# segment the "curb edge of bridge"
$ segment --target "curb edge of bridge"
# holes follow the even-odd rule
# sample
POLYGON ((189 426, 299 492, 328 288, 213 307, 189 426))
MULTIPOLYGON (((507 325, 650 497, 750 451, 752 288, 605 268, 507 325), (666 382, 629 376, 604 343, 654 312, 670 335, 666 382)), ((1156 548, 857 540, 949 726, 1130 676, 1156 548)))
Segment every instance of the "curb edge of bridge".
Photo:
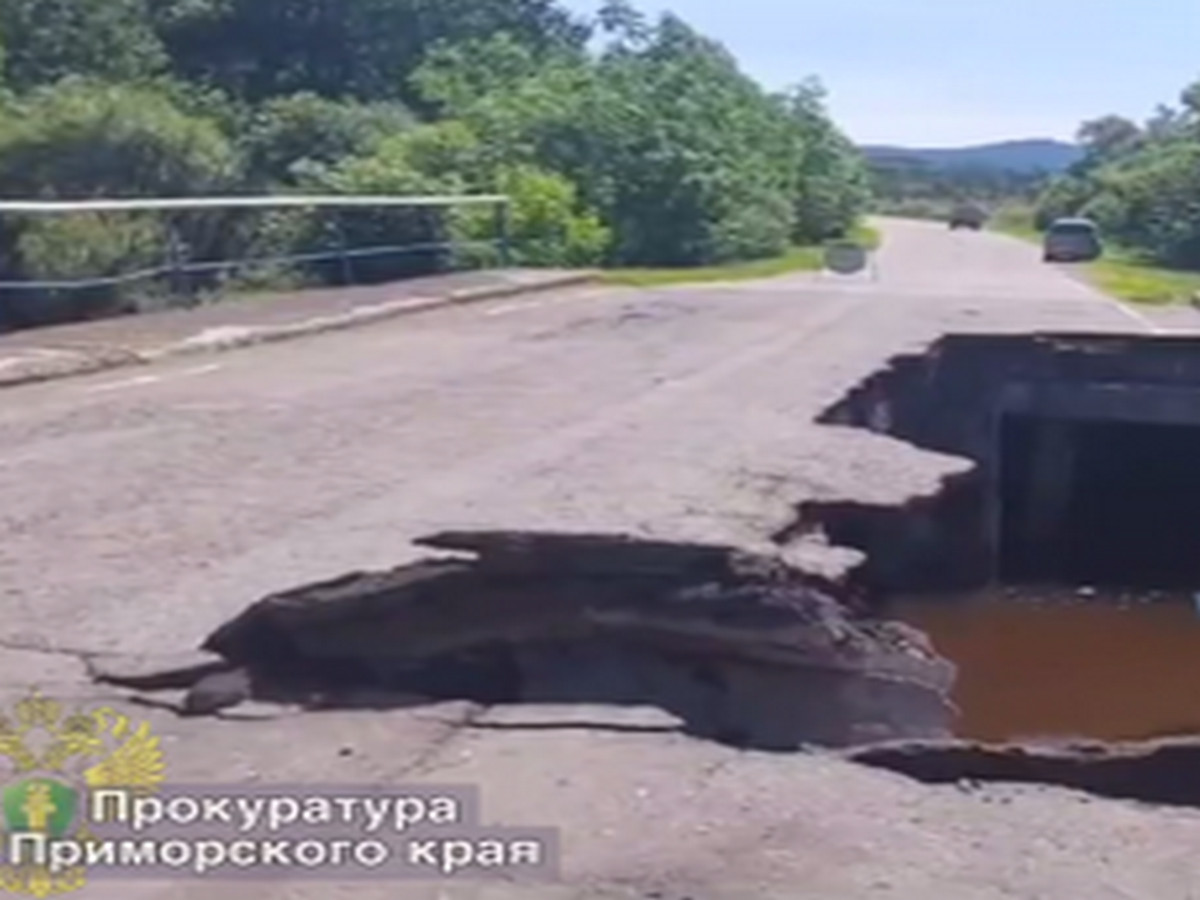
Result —
POLYGON ((365 326, 413 314, 461 305, 585 285, 597 281, 599 273, 590 269, 549 277, 523 284, 508 284, 453 291, 444 295, 403 299, 326 316, 320 316, 281 325, 248 326, 217 339, 202 342, 196 340, 197 336, 141 352, 112 347, 99 347, 92 351, 78 350, 74 359, 62 360, 60 366, 21 372, 6 376, 0 370, 0 390, 148 364, 168 359, 241 349, 365 326))

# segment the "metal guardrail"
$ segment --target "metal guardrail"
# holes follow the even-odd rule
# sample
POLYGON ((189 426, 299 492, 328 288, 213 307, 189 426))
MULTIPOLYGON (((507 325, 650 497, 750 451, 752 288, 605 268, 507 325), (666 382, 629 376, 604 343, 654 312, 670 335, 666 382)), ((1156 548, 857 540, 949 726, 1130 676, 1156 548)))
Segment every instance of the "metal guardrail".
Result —
POLYGON ((245 196, 109 199, 70 201, 0 200, 0 218, 9 215, 59 216, 82 213, 182 212, 236 209, 274 210, 279 209, 447 208, 456 206, 487 205, 496 207, 494 240, 478 242, 447 242, 350 248, 338 225, 341 246, 331 251, 221 260, 188 261, 187 252, 174 225, 166 225, 168 250, 163 264, 119 275, 69 280, 0 280, 0 291, 65 290, 120 286, 167 276, 179 284, 185 275, 235 270, 253 265, 280 265, 340 260, 345 282, 354 283, 353 260, 370 257, 469 247, 489 247, 497 249, 501 266, 511 264, 509 224, 510 197, 499 195, 421 196, 357 195, 278 195, 274 196, 245 196))

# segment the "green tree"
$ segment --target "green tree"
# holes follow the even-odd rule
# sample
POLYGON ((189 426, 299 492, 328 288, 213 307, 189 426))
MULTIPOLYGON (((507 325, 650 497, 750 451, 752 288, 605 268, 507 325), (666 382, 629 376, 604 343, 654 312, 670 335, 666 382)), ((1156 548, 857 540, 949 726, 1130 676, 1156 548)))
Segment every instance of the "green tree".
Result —
POLYGON ((551 0, 356 0, 352 4, 341 0, 166 0, 157 11, 158 30, 169 49, 177 73, 186 79, 207 81, 253 101, 307 91, 331 98, 355 98, 366 101, 394 99, 419 104, 420 96, 409 86, 409 78, 432 46, 444 42, 453 43, 503 32, 540 53, 568 49, 581 51, 588 38, 588 29, 551 0))
POLYGON ((871 196, 870 183, 865 163, 855 147, 836 127, 827 112, 824 104, 826 93, 819 81, 811 80, 787 93, 781 100, 786 111, 796 122, 799 146, 798 169, 794 196, 793 239, 799 242, 812 242, 840 236, 855 224, 866 208, 871 196))
POLYGON ((1187 113, 1193 116, 1200 116, 1200 80, 1189 85, 1181 92, 1180 101, 1187 113))
POLYGON ((1158 262, 1179 267, 1200 269, 1200 83, 1182 91, 1180 110, 1160 105, 1143 130, 1119 116, 1107 116, 1084 124, 1079 132, 1089 152, 1084 164, 1049 185, 1038 205, 1038 219, 1043 225, 1059 215, 1079 214, 1094 218, 1110 236, 1129 249, 1158 262))
POLYGON ((1200 143, 1189 142, 1165 145, 1149 149, 1136 161, 1108 174, 1114 201, 1120 200, 1120 212, 1110 223, 1115 236, 1124 243, 1168 265, 1200 269, 1200 143))
POLYGON ((238 153, 216 124, 181 112, 162 92, 149 88, 100 84, 68 79, 52 87, 36 91, 17 104, 5 129, 0 132, 0 187, 9 197, 55 197, 64 198, 164 196, 218 192, 236 183, 240 175, 238 153))
MULTIPOLYGON (((239 172, 237 152, 214 123, 182 113, 164 94, 149 88, 97 84, 68 79, 24 97, 14 108, 0 136, 0 192, 9 197, 81 199, 218 193, 237 183, 239 172)), ((0 238, 0 251, 7 276, 43 279, 113 276, 164 264, 166 240, 161 218, 113 214, 9 219, 0 238)), ((33 323, 74 318, 125 308, 126 293, 111 286, 73 293, 23 294, 3 308, 7 322, 33 323)), ((185 238, 200 253, 239 243, 238 235, 209 216, 193 216, 187 223, 185 238)))
POLYGON ((1185 135, 1186 115, 1178 110, 1161 103, 1156 109, 1154 115, 1147 120, 1144 127, 1144 132, 1148 140, 1152 142, 1158 142, 1175 139, 1185 135))
POLYGON ((1039 200, 1035 212, 1035 224, 1040 229, 1046 229, 1055 219, 1077 215, 1083 207, 1097 195, 1099 189, 1093 180, 1075 175, 1061 178, 1052 184, 1039 200))
POLYGON ((600 33, 609 37, 613 42, 613 48, 624 48, 635 49, 643 46, 652 38, 653 32, 644 15, 626 0, 606 0, 596 14, 596 25, 600 33))
MULTIPOLYGON (((389 207, 346 210, 322 222, 320 234, 307 237, 313 246, 328 250, 346 245, 361 250, 375 249, 379 252, 353 262, 355 279, 374 282, 439 272, 453 266, 451 217, 444 209, 424 207, 415 208, 389 207)), ((309 172, 300 185, 316 193, 385 196, 451 195, 465 192, 461 178, 455 171, 440 179, 420 171, 408 156, 408 143, 401 139, 383 141, 373 154, 344 160, 336 166, 309 172)), ((337 263, 323 270, 325 279, 336 281, 341 277, 337 263)))
POLYGON ((1084 147, 1086 155, 1083 161, 1076 167, 1076 171, 1086 171, 1106 164, 1137 150, 1142 145, 1143 135, 1137 124, 1121 116, 1109 115, 1082 123, 1075 139, 1084 147))
MULTIPOLYGON (((493 184, 495 190, 510 198, 509 222, 510 260, 514 265, 584 267, 598 265, 605 258, 612 235, 594 213, 582 210, 575 185, 563 176, 520 164, 495 173, 493 184)), ((467 257, 478 262, 496 263, 498 248, 493 246, 498 237, 491 211, 472 211, 458 217, 456 228, 457 236, 474 247, 487 247, 484 253, 474 250, 467 257)))
POLYGON ((332 101, 310 92, 269 100, 254 113, 245 130, 241 143, 245 153, 249 175, 254 183, 268 189, 273 185, 294 184, 299 173, 314 166, 333 165, 348 157, 370 154, 386 137, 416 126, 414 118, 402 105, 391 103, 364 104, 353 101, 332 101))
MULTIPOLYGON (((412 84, 419 93, 423 105, 445 115, 455 115, 471 108, 477 99, 485 95, 515 90, 539 74, 546 65, 546 60, 507 31, 485 38, 477 38, 456 42, 443 41, 431 47, 411 77, 412 84)), ((579 62, 569 55, 565 61, 579 62)))
MULTIPOLYGON (((794 232, 798 181, 808 176, 802 165, 804 142, 813 121, 789 112, 740 71, 724 47, 701 36, 676 17, 666 15, 635 44, 623 31, 592 66, 559 57, 527 76, 515 65, 501 90, 480 93, 462 87, 473 84, 469 60, 488 56, 477 46, 456 56, 440 53, 416 77, 416 82, 434 90, 444 110, 466 122, 484 147, 483 166, 510 163, 536 165, 561 174, 577 185, 583 207, 596 210, 613 236, 611 259, 627 265, 686 265, 771 255, 787 247, 794 232)), ((814 131, 812 144, 834 157, 839 146, 831 133, 823 145, 814 131)), ((814 174, 821 174, 821 156, 815 149, 810 162, 814 174)), ((508 52, 503 46, 493 44, 490 53, 508 52)))
POLYGON ((3 72, 10 87, 24 91, 70 76, 81 76, 116 81, 135 81, 160 73, 167 62, 166 54, 152 27, 145 0, 0 0, 0 29, 6 50, 3 72))

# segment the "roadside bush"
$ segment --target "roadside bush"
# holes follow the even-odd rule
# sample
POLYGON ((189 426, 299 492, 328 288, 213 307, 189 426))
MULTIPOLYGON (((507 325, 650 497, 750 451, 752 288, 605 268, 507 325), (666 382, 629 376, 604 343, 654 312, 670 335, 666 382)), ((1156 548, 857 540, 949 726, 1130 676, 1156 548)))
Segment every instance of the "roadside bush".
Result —
MULTIPOLYGON (((49 217, 28 217, 18 225, 12 247, 15 266, 27 279, 39 281, 91 280, 118 277, 161 266, 166 258, 165 234, 160 222, 152 215, 86 213, 49 217)), ((0 311, 0 324, 10 327, 52 324, 136 310, 135 289, 101 285, 92 287, 54 288, 9 292, 0 311)))
POLYGON ((1137 167, 1126 166, 1109 175, 1121 198, 1121 219, 1116 233, 1124 243, 1169 266, 1200 269, 1200 142, 1176 144, 1143 154, 1137 167))
POLYGON ((155 89, 69 80, 21 99, 0 131, 0 189, 9 197, 52 197, 72 199, 186 195, 219 192, 236 185, 240 176, 239 153, 215 123, 182 113, 168 98, 155 89))
MULTIPOLYGON (((214 124, 184 114, 157 90, 68 80, 22 99, 0 133, 0 191, 7 197, 82 199, 215 193, 235 183, 239 173, 237 152, 214 124)), ((164 222, 145 217, 98 217, 73 215, 55 219, 25 217, 7 222, 1 234, 6 277, 35 280, 113 275, 163 263, 164 222)), ((7 326, 31 319, 29 309, 38 302, 53 320, 88 317, 131 307, 134 287, 111 286, 49 295, 29 294, 0 311, 7 326)), ((200 252, 218 253, 237 239, 227 228, 204 229, 204 214, 191 217, 187 239, 200 252)))
POLYGON ((14 89, 25 91, 52 84, 64 78, 80 76, 115 81, 137 81, 163 71, 169 59, 152 25, 146 0, 0 0, 0 30, 5 48, 3 71, 7 84, 14 89))
MULTIPOLYGON (((575 186, 563 176, 520 165, 499 173, 492 187, 494 192, 510 197, 508 231, 512 264, 527 267, 588 267, 600 264, 605 257, 612 235, 592 212, 581 211, 575 186)), ((455 220, 456 239, 472 246, 463 253, 461 261, 469 265, 490 265, 498 262, 498 248, 491 245, 498 238, 494 210, 474 208, 460 211, 455 220)))
POLYGON ((1054 183, 1038 201, 1035 211, 1035 221, 1037 229, 1044 230, 1054 221, 1059 218, 1074 216, 1092 199, 1098 189, 1094 184, 1082 178, 1074 177, 1065 177, 1054 183))
POLYGON ((387 103, 363 104, 350 101, 333 101, 311 93, 302 93, 268 101, 253 115, 242 140, 250 180, 269 190, 272 186, 294 184, 308 167, 335 164, 345 158, 370 154, 388 136, 415 126, 414 118, 402 105, 387 103))
POLYGON ((1094 221, 1104 234, 1115 235, 1121 234, 1126 230, 1129 210, 1123 198, 1111 190, 1104 190, 1086 202, 1079 210, 1079 215, 1094 221))
MULTIPOLYGON (((327 249, 345 247, 361 250, 372 248, 389 251, 355 259, 353 263, 355 279, 369 283, 441 272, 453 267, 450 214, 441 207, 394 208, 356 208, 323 215, 318 244, 327 249)), ((421 173, 409 162, 404 141, 384 142, 375 154, 346 160, 336 167, 312 175, 305 186, 315 193, 358 195, 428 196, 463 193, 462 181, 453 176, 440 180, 421 173)), ((335 283, 341 280, 341 263, 330 263, 321 267, 324 279, 335 283)))
POLYGON ((380 156, 395 160, 403 160, 404 164, 431 182, 457 183, 459 190, 475 193, 494 192, 497 175, 502 162, 493 157, 486 144, 468 124, 454 119, 421 125, 410 131, 387 139, 379 148, 380 156))

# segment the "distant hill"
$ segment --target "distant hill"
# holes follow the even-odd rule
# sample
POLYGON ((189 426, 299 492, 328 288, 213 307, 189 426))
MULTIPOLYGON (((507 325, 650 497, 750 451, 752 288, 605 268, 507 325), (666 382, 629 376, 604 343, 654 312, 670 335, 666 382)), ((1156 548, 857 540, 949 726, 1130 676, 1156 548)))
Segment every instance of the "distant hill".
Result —
POLYGON ((1041 172, 1054 173, 1061 172, 1078 160, 1084 151, 1076 145, 1048 139, 1010 141, 958 148, 911 148, 873 145, 861 146, 861 150, 871 162, 895 165, 912 165, 943 169, 989 169, 1024 173, 1041 172))

